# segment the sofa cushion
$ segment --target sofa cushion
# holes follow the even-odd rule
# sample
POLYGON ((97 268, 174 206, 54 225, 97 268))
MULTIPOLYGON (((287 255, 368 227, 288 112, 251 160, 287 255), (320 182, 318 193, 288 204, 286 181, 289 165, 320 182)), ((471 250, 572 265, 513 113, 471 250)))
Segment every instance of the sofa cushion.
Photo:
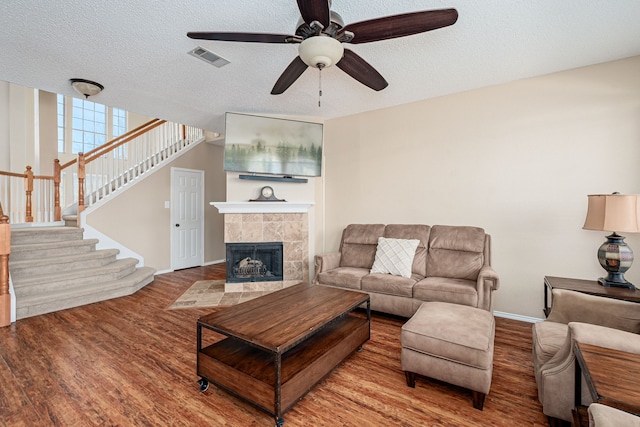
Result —
POLYGON ((493 315, 485 310, 453 304, 438 302, 429 302, 422 304, 413 317, 403 325, 401 333, 401 341, 403 349, 407 348, 418 352, 453 361, 480 369, 490 369, 493 359, 493 343, 495 331, 495 323, 493 315))
POLYGON ((339 267, 328 271, 319 273, 318 278, 319 283, 351 289, 360 290, 361 288, 361 279, 369 274, 369 269, 350 267, 339 267))
POLYGON ((420 276, 416 276, 409 278, 385 274, 370 274, 362 278, 361 285, 361 289, 365 291, 412 298, 413 288, 420 276))
POLYGON ((351 224, 346 227, 343 233, 340 249, 341 254, 340 267, 347 267, 365 268, 369 270, 373 264, 377 247, 378 238, 383 236, 385 225, 381 224, 351 224))
POLYGON ((567 338, 568 332, 568 325, 562 323, 547 321, 534 323, 532 327, 532 341, 534 361, 534 367, 538 369, 551 359, 558 351, 567 338))
POLYGON ((438 225, 431 228, 428 254, 427 259, 427 276, 433 276, 459 279, 476 280, 481 269, 484 264, 484 259, 483 255, 485 243, 485 233, 482 228, 461 226, 448 226, 438 225))
POLYGON ((430 231, 431 227, 427 225, 415 224, 390 224, 385 227, 384 233, 384 237, 388 238, 407 239, 416 239, 420 240, 420 244, 419 244, 414 257, 412 268, 412 273, 425 277, 427 276, 426 269, 427 251, 429 240, 430 231))
POLYGON ((418 239, 399 239, 380 237, 379 238, 374 262, 370 271, 371 273, 388 274, 410 278, 412 273, 412 267, 416 249, 420 242, 418 239))
POLYGON ((413 292, 413 297, 423 301, 438 301, 450 303, 466 305, 474 307, 478 307, 478 296, 475 280, 454 279, 442 277, 427 277, 414 285, 413 292))

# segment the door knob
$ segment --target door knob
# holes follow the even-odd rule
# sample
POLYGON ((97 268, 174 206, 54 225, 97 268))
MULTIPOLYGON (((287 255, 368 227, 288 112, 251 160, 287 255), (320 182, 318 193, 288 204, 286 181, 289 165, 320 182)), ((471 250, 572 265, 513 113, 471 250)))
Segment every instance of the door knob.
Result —
POLYGON ((175 224, 175 227, 180 227, 180 224, 175 224))

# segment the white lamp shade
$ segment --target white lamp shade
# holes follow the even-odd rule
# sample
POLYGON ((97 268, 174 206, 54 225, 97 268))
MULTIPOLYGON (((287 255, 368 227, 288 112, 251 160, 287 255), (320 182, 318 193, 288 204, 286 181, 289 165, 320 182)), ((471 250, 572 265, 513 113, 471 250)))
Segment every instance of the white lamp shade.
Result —
POLYGON ((600 194, 596 195, 588 195, 588 211, 583 229, 592 230, 618 232, 640 232, 640 219, 639 215, 640 207, 640 195, 606 194, 600 194))
POLYGON ((307 66, 318 68, 320 65, 324 68, 332 66, 342 59, 344 48, 341 42, 331 37, 321 35, 319 36, 313 36, 306 39, 299 45, 299 56, 307 66))

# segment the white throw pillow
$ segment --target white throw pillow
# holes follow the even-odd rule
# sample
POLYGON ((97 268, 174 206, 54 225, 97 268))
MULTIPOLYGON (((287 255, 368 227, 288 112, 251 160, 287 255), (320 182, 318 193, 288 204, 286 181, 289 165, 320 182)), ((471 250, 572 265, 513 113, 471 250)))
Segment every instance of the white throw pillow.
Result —
POLYGON ((375 273, 390 274, 410 278, 412 271, 412 266, 416 251, 420 241, 416 239, 399 239, 379 237, 374 263, 369 273, 375 273))

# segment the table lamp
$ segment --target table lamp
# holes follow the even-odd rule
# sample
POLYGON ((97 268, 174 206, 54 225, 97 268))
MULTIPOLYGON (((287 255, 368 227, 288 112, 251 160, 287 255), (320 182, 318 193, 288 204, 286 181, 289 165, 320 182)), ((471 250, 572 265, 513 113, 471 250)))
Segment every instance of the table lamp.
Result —
POLYGON ((635 286, 625 280, 624 273, 631 267, 633 260, 633 252, 624 241, 624 237, 616 232, 628 232, 633 233, 640 232, 640 219, 638 213, 640 209, 640 195, 624 195, 616 192, 612 194, 604 194, 588 195, 588 211, 583 229, 612 232, 598 250, 598 259, 600 264, 607 272, 607 276, 597 281, 604 286, 622 287, 635 290, 635 286))

